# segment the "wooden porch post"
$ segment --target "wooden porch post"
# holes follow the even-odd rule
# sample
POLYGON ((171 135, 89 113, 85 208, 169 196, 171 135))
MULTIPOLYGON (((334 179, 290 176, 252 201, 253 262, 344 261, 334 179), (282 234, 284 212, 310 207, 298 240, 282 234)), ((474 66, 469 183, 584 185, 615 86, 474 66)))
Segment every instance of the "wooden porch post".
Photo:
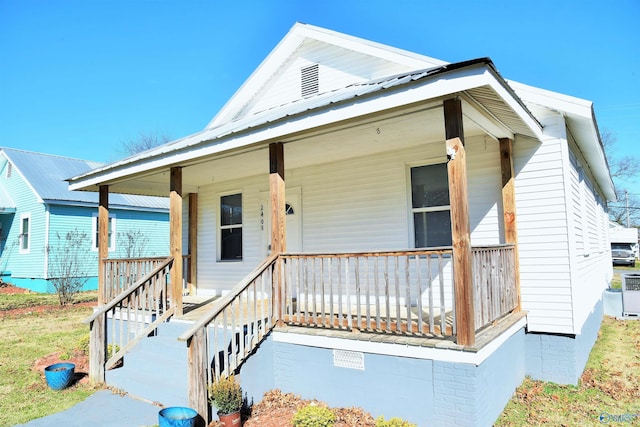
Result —
POLYGON ((206 328, 200 328, 187 343, 188 361, 188 400, 189 406, 196 410, 202 419, 197 421, 196 425, 201 426, 208 425, 209 415, 209 410, 207 385, 207 362, 206 358, 208 342, 207 337, 206 328))
MULTIPOLYGON (((98 306, 103 305, 107 300, 106 277, 104 269, 104 261, 108 256, 109 238, 108 234, 109 214, 109 187, 105 185, 99 187, 98 228, 98 306)), ((105 383, 105 378, 106 335, 106 329, 105 316, 98 316, 90 325, 90 355, 89 378, 92 383, 105 383)))
MULTIPOLYGON (((283 143, 277 142, 269 145, 269 160, 270 168, 269 183, 270 187, 271 231, 271 250, 273 254, 279 254, 286 251, 285 183, 284 166, 284 154, 283 143)), ((272 304, 277 304, 274 308, 274 312, 277 316, 277 323, 280 324, 284 317, 283 309, 284 285, 281 263, 277 263, 276 271, 274 272, 273 291, 272 304)))
POLYGON ((453 254, 453 262, 456 320, 457 344, 465 346, 473 346, 475 342, 475 324, 472 270, 472 256, 470 240, 470 235, 467 182, 466 155, 464 143, 463 120, 461 102, 458 98, 443 101, 447 154, 449 158, 448 167, 448 175, 453 254))
POLYGON ((189 265, 188 276, 189 293, 193 295, 194 291, 193 284, 197 276, 197 248, 198 226, 197 219, 198 211, 197 213, 198 205, 198 193, 189 193, 189 210, 188 214, 189 218, 188 241, 189 265))
POLYGON ((271 217, 271 249, 273 253, 281 253, 286 251, 285 195, 285 186, 284 163, 283 143, 279 142, 270 144, 269 148, 270 164, 270 175, 269 179, 270 185, 271 217))
POLYGON ((104 260, 108 258, 109 238, 108 234, 109 216, 109 188, 106 184, 99 187, 98 225, 98 285, 99 289, 98 298, 98 305, 104 304, 107 300, 106 280, 104 268, 104 260))
POLYGON ((171 277, 172 289, 172 306, 175 307, 175 315, 180 317, 183 313, 182 300, 183 276, 182 263, 182 167, 172 167, 170 173, 170 254, 174 258, 171 277))
POLYGON ((499 138, 501 162, 502 190, 502 198, 503 206, 505 242, 514 244, 515 264, 515 283, 517 302, 515 312, 521 311, 520 285, 519 276, 519 261, 516 213, 515 192, 515 177, 514 177, 512 140, 507 138, 499 138))

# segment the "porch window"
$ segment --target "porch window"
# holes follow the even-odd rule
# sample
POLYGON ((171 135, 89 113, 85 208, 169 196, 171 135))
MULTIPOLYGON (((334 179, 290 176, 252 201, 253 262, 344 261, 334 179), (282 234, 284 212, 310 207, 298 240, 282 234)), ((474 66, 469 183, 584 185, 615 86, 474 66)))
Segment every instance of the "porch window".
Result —
POLYGON ((220 197, 220 210, 221 214, 220 223, 220 259, 223 261, 242 260, 242 194, 233 194, 220 197))
MULTIPOLYGON (((108 219, 108 250, 115 250, 115 218, 110 215, 108 219)), ((97 250, 99 243, 99 223, 97 215, 94 214, 93 219, 93 227, 94 231, 93 238, 93 242, 92 246, 93 250, 97 250)))
POLYGON ((414 227, 414 243, 416 248, 429 247, 448 246, 452 245, 450 211, 447 167, 444 163, 411 168, 412 208, 414 227))
POLYGON ((28 253, 30 248, 30 215, 24 215, 21 217, 20 236, 20 253, 28 253))

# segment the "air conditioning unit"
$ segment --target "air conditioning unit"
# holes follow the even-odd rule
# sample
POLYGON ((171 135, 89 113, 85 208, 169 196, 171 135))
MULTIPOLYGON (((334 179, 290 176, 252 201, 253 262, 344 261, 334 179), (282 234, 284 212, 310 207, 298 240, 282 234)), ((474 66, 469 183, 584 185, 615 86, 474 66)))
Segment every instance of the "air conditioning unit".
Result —
POLYGON ((622 289, 623 311, 623 316, 629 316, 640 317, 640 274, 622 274, 622 289))

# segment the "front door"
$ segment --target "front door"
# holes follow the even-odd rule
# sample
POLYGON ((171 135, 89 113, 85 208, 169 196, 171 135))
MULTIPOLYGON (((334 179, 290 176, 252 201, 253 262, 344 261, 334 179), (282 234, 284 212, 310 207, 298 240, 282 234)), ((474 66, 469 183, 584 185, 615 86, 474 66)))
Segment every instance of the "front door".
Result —
MULTIPOLYGON (((286 201, 286 230, 287 252, 301 252, 303 248, 302 245, 302 219, 301 188, 299 187, 285 189, 286 201)), ((269 198, 269 192, 262 192, 261 217, 262 239, 262 253, 264 257, 268 256, 271 252, 270 243, 271 245, 271 224, 269 198)))

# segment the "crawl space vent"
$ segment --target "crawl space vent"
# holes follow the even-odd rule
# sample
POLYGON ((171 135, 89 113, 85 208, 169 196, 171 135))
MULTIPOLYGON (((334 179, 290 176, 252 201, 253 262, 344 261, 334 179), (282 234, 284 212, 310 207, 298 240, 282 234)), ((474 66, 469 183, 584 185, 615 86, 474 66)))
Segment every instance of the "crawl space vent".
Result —
POLYGON ((339 367, 360 370, 364 370, 364 355, 362 352, 358 352, 342 350, 333 350, 333 362, 334 366, 339 367))

